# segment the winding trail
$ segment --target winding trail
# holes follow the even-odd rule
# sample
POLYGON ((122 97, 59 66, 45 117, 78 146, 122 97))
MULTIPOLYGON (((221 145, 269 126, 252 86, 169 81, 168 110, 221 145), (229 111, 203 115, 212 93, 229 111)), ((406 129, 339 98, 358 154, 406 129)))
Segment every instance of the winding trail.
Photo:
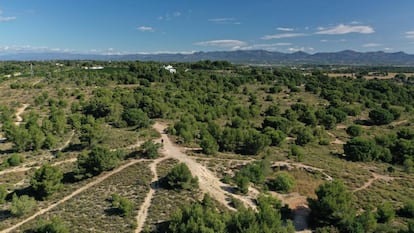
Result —
POLYGON ((393 177, 387 176, 386 175, 382 175, 372 172, 372 178, 371 178, 360 187, 353 190, 353 192, 357 192, 363 190, 364 190, 371 186, 374 181, 379 180, 383 180, 387 182, 389 182, 397 178, 393 177))
POLYGON ((118 173, 126 168, 135 164, 139 162, 146 161, 143 159, 135 159, 109 172, 105 173, 101 175, 95 180, 76 190, 70 194, 58 201, 45 208, 39 210, 35 213, 29 217, 14 225, 13 226, 3 230, 0 233, 7 233, 11 232, 26 223, 34 219, 38 216, 43 214, 49 211, 67 201, 75 196, 92 187, 93 186, 98 184, 102 182, 109 177, 117 173, 118 173))
POLYGON ((30 104, 23 104, 22 107, 18 108, 15 114, 16 119, 15 124, 16 125, 18 126, 19 125, 23 122, 23 118, 21 116, 26 109, 29 105, 30 104))

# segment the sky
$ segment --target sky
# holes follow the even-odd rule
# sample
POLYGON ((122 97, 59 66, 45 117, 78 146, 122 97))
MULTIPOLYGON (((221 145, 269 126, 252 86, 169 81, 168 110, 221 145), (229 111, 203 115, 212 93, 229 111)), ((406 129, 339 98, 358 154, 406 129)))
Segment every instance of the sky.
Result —
POLYGON ((27 52, 60 52, 108 54, 155 53, 189 53, 197 51, 222 51, 260 49, 290 53, 300 51, 309 53, 342 51, 342 50, 395 52, 402 51, 414 55, 414 0, 408 0, 242 0, 115 0, 0 0, 0 53, 27 52))

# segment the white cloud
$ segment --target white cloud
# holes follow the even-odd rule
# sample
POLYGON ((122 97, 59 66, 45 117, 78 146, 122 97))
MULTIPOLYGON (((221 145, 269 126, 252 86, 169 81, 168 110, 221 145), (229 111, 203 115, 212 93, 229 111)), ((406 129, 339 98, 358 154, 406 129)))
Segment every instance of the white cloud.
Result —
POLYGON ((369 34, 376 32, 375 31, 371 26, 356 26, 350 25, 340 24, 336 26, 328 28, 319 27, 318 30, 320 30, 314 34, 337 35, 352 33, 369 34))
POLYGON ((281 33, 283 34, 266 35, 261 38, 261 39, 266 40, 277 39, 290 38, 304 36, 307 34, 301 33, 281 33))
POLYGON ((300 52, 298 51, 307 52, 313 52, 315 49, 311 47, 290 47, 292 48, 288 48, 287 51, 292 52, 300 52))
POLYGON ((16 20, 17 18, 13 16, 3 16, 3 12, 0 8, 0 23, 3 22, 7 22, 16 20))
POLYGON ((157 19, 161 21, 162 20, 170 21, 171 20, 176 17, 179 17, 183 14, 181 12, 177 11, 176 11, 172 13, 166 13, 165 15, 157 17, 157 19))
POLYGON ((414 39, 414 31, 408 31, 404 34, 406 34, 406 38, 409 39, 414 39))
POLYGON ((154 28, 147 26, 139 26, 141 27, 137 27, 137 31, 138 30, 142 32, 154 32, 155 30, 154 28))
POLYGON ((361 24, 361 22, 357 21, 353 21, 349 24, 356 25, 361 24))
POLYGON ((211 18, 213 19, 208 19, 208 21, 213 22, 220 23, 224 22, 233 21, 236 19, 234 18, 211 18))
POLYGON ((385 49, 384 47, 384 51, 391 51, 395 49, 386 47, 385 49))
POLYGON ((208 19, 208 21, 213 23, 220 24, 235 24, 237 25, 242 24, 238 21, 235 21, 238 19, 234 18, 210 18, 212 19, 208 19))
POLYGON ((283 27, 280 27, 276 28, 277 30, 282 31, 294 31, 294 29, 292 28, 283 27))
POLYGON ((13 21, 17 19, 16 17, 8 17, 0 16, 0 22, 6 22, 13 21))
POLYGON ((247 43, 239 40, 213 40, 209 41, 205 41, 193 43, 196 45, 201 46, 208 46, 225 48, 240 49, 238 48, 244 47, 248 44, 247 43))
POLYGON ((382 44, 376 43, 365 43, 367 44, 364 44, 361 46, 367 48, 372 47, 378 47, 382 46, 382 44))

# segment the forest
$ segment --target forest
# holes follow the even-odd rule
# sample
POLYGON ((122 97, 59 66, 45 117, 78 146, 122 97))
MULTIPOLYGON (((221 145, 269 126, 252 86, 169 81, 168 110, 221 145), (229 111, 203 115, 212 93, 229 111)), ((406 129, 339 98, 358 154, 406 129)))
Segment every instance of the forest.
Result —
POLYGON ((0 62, 0 232, 281 232, 387 232, 414 233, 414 76, 412 67, 341 67, 323 66, 285 67, 237 65, 224 61, 205 61, 190 63, 67 61, 39 62, 0 62), (372 73, 397 73, 391 78, 372 78, 372 73), (335 72, 355 75, 330 77, 335 72), (172 65, 176 72, 165 69, 165 65, 172 65), (99 66, 103 69, 84 69, 99 66))

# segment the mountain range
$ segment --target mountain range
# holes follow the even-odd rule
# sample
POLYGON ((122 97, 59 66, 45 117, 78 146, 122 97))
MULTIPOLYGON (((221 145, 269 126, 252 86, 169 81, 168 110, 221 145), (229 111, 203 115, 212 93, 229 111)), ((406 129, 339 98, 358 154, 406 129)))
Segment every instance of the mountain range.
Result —
POLYGON ((85 54, 49 52, 4 53, 0 53, 0 61, 10 60, 23 61, 66 60, 82 60, 125 61, 133 61, 137 60, 144 61, 175 62, 193 62, 203 60, 226 60, 230 62, 244 64, 272 64, 276 65, 299 64, 332 65, 377 65, 410 66, 414 65, 414 55, 408 54, 403 52, 387 53, 382 51, 374 52, 358 52, 350 50, 346 50, 338 52, 329 52, 310 54, 301 51, 293 53, 274 52, 262 50, 240 50, 236 51, 225 51, 203 52, 196 52, 188 54, 181 53, 139 54, 115 55, 85 54))

